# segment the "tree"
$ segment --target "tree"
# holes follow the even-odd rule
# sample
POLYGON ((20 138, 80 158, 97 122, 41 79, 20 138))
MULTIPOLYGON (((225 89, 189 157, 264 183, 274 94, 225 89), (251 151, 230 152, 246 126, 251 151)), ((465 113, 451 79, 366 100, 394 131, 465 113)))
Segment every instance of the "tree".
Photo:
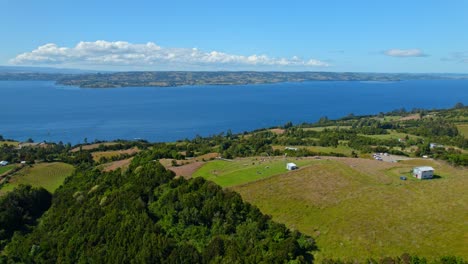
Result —
POLYGON ((288 122, 285 124, 284 124, 283 128, 286 129, 291 128, 293 125, 294 124, 290 121, 288 122))
POLYGON ((454 107, 455 109, 459 109, 464 108, 464 104, 460 102, 456 103, 454 107))

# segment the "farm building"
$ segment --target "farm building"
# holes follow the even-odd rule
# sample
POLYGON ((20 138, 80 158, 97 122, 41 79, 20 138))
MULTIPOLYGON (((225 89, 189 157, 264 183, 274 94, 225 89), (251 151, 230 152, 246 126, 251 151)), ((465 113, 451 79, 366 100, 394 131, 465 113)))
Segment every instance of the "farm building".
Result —
POLYGON ((430 143, 430 149, 437 148, 442 148, 445 146, 437 143, 430 143))
POLYGON ((289 170, 293 170, 298 169, 298 166, 294 163, 287 163, 286 165, 286 169, 289 170))
POLYGON ((6 161, 0 161, 0 166, 4 166, 8 165, 8 162, 6 161))
POLYGON ((426 166, 422 166, 424 167, 415 167, 413 170, 413 176, 417 178, 418 179, 429 179, 433 178, 434 173, 434 169, 432 167, 426 166))
POLYGON ((298 148, 292 147, 285 147, 285 150, 289 150, 296 151, 298 150, 298 148))

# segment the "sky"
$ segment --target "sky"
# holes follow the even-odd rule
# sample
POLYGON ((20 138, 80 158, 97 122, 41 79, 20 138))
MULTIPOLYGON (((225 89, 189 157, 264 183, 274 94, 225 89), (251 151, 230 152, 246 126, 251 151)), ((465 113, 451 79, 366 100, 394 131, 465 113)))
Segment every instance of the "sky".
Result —
POLYGON ((316 0, 262 1, 248 0, 224 1, 134 0, 130 1, 62 0, 0 0, 0 65, 15 66, 38 66, 106 70, 249 70, 361 72, 468 73, 468 0, 387 1, 363 0, 334 0, 320 1, 316 0))

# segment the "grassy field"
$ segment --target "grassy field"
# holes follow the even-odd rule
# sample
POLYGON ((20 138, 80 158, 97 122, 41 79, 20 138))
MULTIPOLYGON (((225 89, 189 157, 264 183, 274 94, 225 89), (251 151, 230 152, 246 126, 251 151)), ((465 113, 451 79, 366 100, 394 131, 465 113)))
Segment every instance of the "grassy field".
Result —
POLYGON ((13 146, 17 147, 19 144, 19 142, 13 141, 0 141, 0 145, 4 145, 4 144, 13 146))
POLYGON ((9 171, 15 167, 15 165, 11 165, 13 164, 5 166, 0 166, 0 175, 1 175, 9 171))
POLYGON ((361 134, 359 135, 363 136, 380 139, 395 139, 404 138, 407 136, 410 138, 420 138, 420 137, 404 133, 401 133, 391 130, 388 132, 390 132, 389 134, 375 135, 365 135, 361 134))
POLYGON ((457 125, 457 127, 460 133, 466 138, 468 138, 468 124, 460 124, 462 125, 457 125))
MULTIPOLYGON (((336 148, 334 147, 311 146, 294 146, 292 147, 299 148, 304 148, 314 152, 321 153, 329 153, 327 154, 334 153, 340 153, 345 155, 350 156, 353 150, 353 149, 347 146, 343 145, 338 145, 336 148)), ((275 149, 284 150, 286 146, 279 146, 277 145, 272 147, 275 149)))
MULTIPOLYGON (((231 161, 217 160, 208 162, 195 172, 191 177, 203 177, 216 183, 224 187, 226 187, 243 184, 249 182, 269 177, 287 172, 285 159, 276 157, 271 159, 265 158, 244 158, 231 161)), ((294 162, 300 167, 309 165, 312 161, 308 159, 294 160, 296 159, 288 159, 288 162, 294 162)))
POLYGON ((4 192, 12 190, 15 187, 21 184, 29 184, 36 187, 43 187, 51 192, 55 191, 63 182, 66 177, 72 174, 74 167, 71 165, 59 162, 52 163, 44 163, 36 164, 31 167, 26 167, 22 169, 13 175, 8 183, 2 187, 1 186, 0 192, 4 192))
MULTIPOLYGON (((399 163, 388 163, 362 159, 342 158, 332 158, 314 161, 300 170, 233 187, 244 199, 260 208, 263 213, 272 215, 274 220, 284 223, 290 228, 299 230, 314 237, 320 249, 316 256, 318 260, 327 257, 362 260, 368 257, 398 256, 405 252, 431 258, 443 255, 456 255, 468 258, 466 247, 468 243, 468 194, 466 190, 468 179, 466 170, 454 168, 441 162, 428 160, 410 160, 399 163), (403 174, 409 176, 412 168, 421 165, 430 165, 436 169, 437 179, 421 181, 411 177, 406 181, 399 180, 399 175, 403 174)), ((237 175, 242 175, 242 171, 237 171, 237 175)))

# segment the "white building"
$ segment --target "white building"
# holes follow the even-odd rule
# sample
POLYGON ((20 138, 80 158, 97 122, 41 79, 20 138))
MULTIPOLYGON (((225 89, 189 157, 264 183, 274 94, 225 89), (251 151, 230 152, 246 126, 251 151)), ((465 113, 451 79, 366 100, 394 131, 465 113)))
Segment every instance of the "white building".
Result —
POLYGON ((298 166, 294 163, 287 163, 286 165, 286 169, 289 170, 293 170, 298 169, 298 166))
POLYGON ((413 170, 413 176, 417 178, 418 179, 429 179, 433 178, 434 172, 434 168, 427 166, 423 166, 421 167, 415 167, 413 170))
POLYGON ((445 146, 437 143, 430 143, 430 149, 437 148, 442 148, 445 146))
POLYGON ((4 166, 8 165, 8 162, 6 161, 0 161, 0 166, 4 166))
POLYGON ((285 147, 285 150, 289 150, 296 151, 298 150, 298 148, 290 147, 285 147))

